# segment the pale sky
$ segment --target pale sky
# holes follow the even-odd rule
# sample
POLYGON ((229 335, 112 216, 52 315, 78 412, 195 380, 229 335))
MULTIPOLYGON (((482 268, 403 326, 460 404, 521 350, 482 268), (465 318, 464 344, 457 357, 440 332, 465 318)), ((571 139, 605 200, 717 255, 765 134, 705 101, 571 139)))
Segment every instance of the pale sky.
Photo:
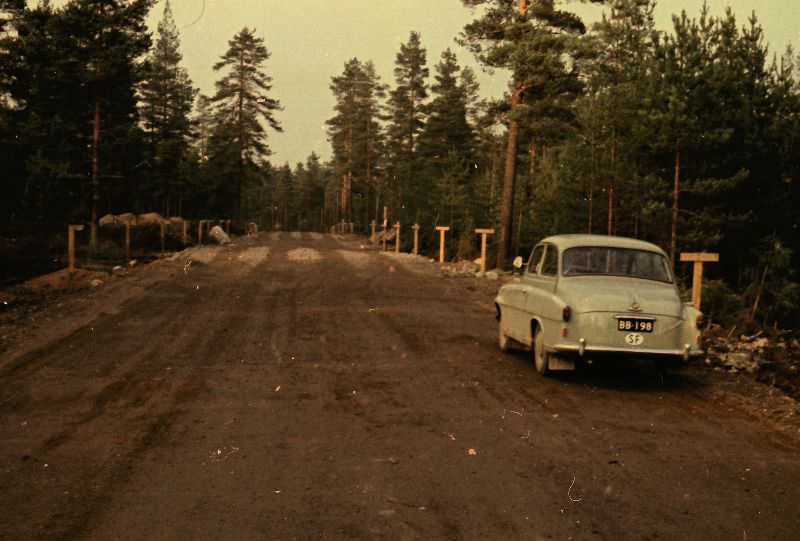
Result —
MULTIPOLYGON (((384 82, 393 85, 394 59, 401 43, 407 41, 411 29, 418 31, 428 52, 428 63, 432 73, 442 51, 449 46, 455 51, 461 64, 473 66, 479 76, 482 96, 501 96, 507 84, 507 75, 500 72, 490 75, 483 73, 470 54, 455 43, 454 39, 474 15, 458 0, 172 0, 174 16, 181 31, 183 60, 195 84, 206 94, 213 94, 216 77, 211 67, 226 50, 228 40, 245 25, 255 29, 273 55, 265 69, 274 79, 273 97, 280 100, 285 109, 278 114, 285 133, 270 132, 269 139, 274 164, 302 162, 313 150, 326 159, 330 156, 330 148, 325 136, 324 123, 332 114, 333 100, 329 87, 331 77, 342 72, 344 63, 352 57, 373 61, 384 82)), ((708 0, 712 14, 722 14, 726 6, 731 6, 741 26, 754 9, 759 17, 771 52, 782 52, 789 43, 800 46, 800 0, 708 0)), ((656 7, 657 27, 666 30, 671 27, 671 15, 685 8, 690 16, 699 15, 701 0, 661 0, 656 7)), ((588 24, 599 18, 600 8, 575 2, 574 7, 588 24)), ((150 23, 154 30, 162 15, 164 2, 160 0, 151 14, 150 23)))

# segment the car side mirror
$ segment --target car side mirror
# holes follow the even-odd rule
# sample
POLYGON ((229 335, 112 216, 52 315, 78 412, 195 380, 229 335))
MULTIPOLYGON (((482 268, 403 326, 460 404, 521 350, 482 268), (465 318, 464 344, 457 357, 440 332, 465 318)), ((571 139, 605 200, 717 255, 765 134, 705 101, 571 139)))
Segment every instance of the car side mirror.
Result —
POLYGON ((516 256, 512 263, 512 266, 515 273, 521 273, 523 268, 524 262, 523 258, 520 256, 516 256))

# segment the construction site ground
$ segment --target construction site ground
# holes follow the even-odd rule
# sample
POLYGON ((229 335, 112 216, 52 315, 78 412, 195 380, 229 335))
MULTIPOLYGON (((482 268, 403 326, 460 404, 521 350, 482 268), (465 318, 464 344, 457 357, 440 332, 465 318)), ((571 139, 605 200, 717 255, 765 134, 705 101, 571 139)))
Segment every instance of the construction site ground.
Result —
POLYGON ((786 412, 796 407, 768 391, 740 392, 744 383, 700 366, 667 378, 643 367, 614 365, 548 378, 537 375, 526 352, 502 353, 497 348, 493 301, 498 282, 445 276, 427 259, 378 252, 357 238, 311 233, 264 233, 221 247, 196 247, 149 265, 138 266, 76 292, 43 294, 4 292, 0 330, 0 540, 311 539, 794 540, 800 537, 800 434, 786 412))

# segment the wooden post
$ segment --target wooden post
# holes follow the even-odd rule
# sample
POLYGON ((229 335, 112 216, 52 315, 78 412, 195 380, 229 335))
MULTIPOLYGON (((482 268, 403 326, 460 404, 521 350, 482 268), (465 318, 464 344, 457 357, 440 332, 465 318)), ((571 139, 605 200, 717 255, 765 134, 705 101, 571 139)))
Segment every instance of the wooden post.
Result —
POLYGON ((383 229, 382 250, 386 252, 387 246, 387 241, 388 215, 388 207, 384 206, 383 219, 383 229))
POLYGON ((197 244, 200 245, 202 244, 203 232, 203 220, 199 220, 198 223, 197 233, 198 239, 197 244))
POLYGON ((481 234, 481 265, 480 272, 485 274, 486 270, 487 244, 487 236, 495 233, 495 229, 483 229, 479 228, 475 230, 476 234, 481 234))
POLYGON ((182 223, 183 231, 182 237, 183 243, 184 245, 188 245, 189 240, 188 231, 188 222, 184 220, 182 223))
POLYGON ((439 264, 442 265, 444 264, 445 256, 445 236, 446 232, 450 230, 450 227, 444 226, 438 226, 434 229, 438 231, 440 235, 439 252, 439 264))
POLYGON ((680 258, 680 262, 694 262, 693 272, 692 295, 692 302, 697 309, 701 310, 702 291, 703 267, 705 263, 714 263, 719 262, 719 253, 704 253, 681 253, 680 258))
POLYGON ((395 253, 399 253, 400 251, 400 232, 401 226, 399 222, 395 222, 394 226, 396 238, 395 236, 395 253))
POLYGON ((419 224, 415 223, 412 227, 412 228, 414 232, 413 251, 413 255, 417 256, 418 254, 419 242, 419 231, 420 227, 419 224))
POLYGON ((160 257, 162 258, 164 257, 165 247, 165 225, 164 221, 161 221, 160 224, 160 257))
POLYGON ((81 231, 84 229, 84 225, 68 225, 68 271, 70 276, 70 280, 76 269, 75 268, 76 261, 75 252, 75 231, 81 231))
POLYGON ((131 233, 131 226, 129 221, 125 221, 125 246, 126 262, 129 262, 131 259, 130 255, 131 233))
POLYGON ((371 230, 371 234, 370 238, 371 242, 374 242, 376 233, 375 234, 376 227, 376 223, 374 219, 370 224, 371 230))

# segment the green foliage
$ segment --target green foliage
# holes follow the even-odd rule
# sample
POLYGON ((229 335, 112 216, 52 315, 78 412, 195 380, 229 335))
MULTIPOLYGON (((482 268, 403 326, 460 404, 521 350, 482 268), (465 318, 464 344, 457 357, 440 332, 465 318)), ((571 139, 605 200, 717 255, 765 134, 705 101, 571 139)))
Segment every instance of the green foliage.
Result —
POLYGON ((262 121, 278 133, 283 130, 274 113, 282 109, 279 101, 269 96, 272 86, 272 78, 263 71, 263 64, 272 56, 264 45, 264 40, 256 36, 253 30, 245 27, 229 41, 229 49, 214 66, 214 71, 225 71, 224 75, 216 82, 216 93, 211 100, 214 105, 214 129, 209 146, 212 159, 228 164, 234 163, 236 168, 230 197, 231 203, 230 211, 235 216, 240 216, 243 189, 246 183, 256 175, 259 167, 271 152, 267 143, 267 133, 262 121))
POLYGON ((189 181, 187 164, 191 125, 190 117, 196 92, 185 68, 181 66, 182 56, 179 50, 180 44, 178 31, 173 18, 169 0, 165 4, 163 18, 158 26, 158 38, 149 56, 144 80, 140 88, 140 112, 149 150, 148 161, 149 167, 148 171, 150 194, 154 208, 160 208, 163 215, 175 214, 187 194, 189 181))
POLYGON ((709 321, 730 328, 739 323, 741 319, 745 314, 745 300, 742 295, 735 293, 723 280, 715 279, 710 280, 704 280, 702 291, 702 308, 709 321))
POLYGON ((428 96, 428 86, 427 79, 429 75, 426 49, 422 47, 419 33, 412 31, 408 42, 402 45, 396 57, 394 74, 396 86, 390 92, 388 101, 390 120, 387 130, 387 174, 389 182, 389 193, 387 199, 392 206, 400 211, 400 218, 406 222, 417 217, 415 212, 424 197, 424 189, 415 173, 418 163, 418 138, 424 127, 427 115, 424 102, 428 96))

